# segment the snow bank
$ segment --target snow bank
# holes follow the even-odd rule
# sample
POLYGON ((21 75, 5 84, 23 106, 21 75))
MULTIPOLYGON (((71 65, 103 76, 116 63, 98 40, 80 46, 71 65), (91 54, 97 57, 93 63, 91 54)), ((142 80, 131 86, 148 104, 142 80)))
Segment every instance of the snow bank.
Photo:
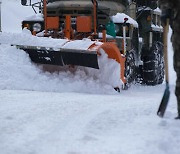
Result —
POLYGON ((95 43, 98 45, 98 46, 102 44, 97 44, 101 42, 98 42, 92 41, 89 39, 77 40, 71 41, 67 39, 56 39, 52 38, 42 37, 33 36, 29 30, 27 29, 22 29, 24 30, 20 33, 8 33, 4 32, 0 33, 0 43, 3 44, 16 45, 33 46, 50 48, 54 48, 54 50, 57 50, 61 48, 68 49, 78 49, 85 50, 89 49, 90 46, 95 43))
POLYGON ((101 87, 106 87, 113 89, 113 87, 122 87, 122 83, 120 79, 120 64, 115 61, 116 60, 109 59, 103 50, 101 50, 101 56, 99 56, 98 61, 100 69, 98 70, 90 68, 76 67, 76 69, 73 73, 67 70, 64 72, 53 74, 44 73, 37 69, 35 65, 31 64, 28 55, 23 51, 19 50, 14 47, 8 47, 8 45, 17 45, 34 46, 51 48, 58 49, 62 48, 86 50, 93 44, 99 46, 103 43, 89 40, 89 39, 70 41, 66 39, 57 39, 41 37, 32 36, 29 30, 25 29, 20 33, 0 33, 0 43, 5 44, 0 46, 1 51, 2 59, 0 63, 0 69, 4 71, 0 78, 2 82, 0 85, 0 89, 23 89, 45 91, 80 91, 89 87, 88 89, 82 91, 86 91, 93 92, 94 87, 100 91, 101 87))
POLYGON ((25 29, 20 33, 5 33, 7 32, 0 33, 0 42, 1 44, 18 45, 36 46, 43 47, 49 47, 60 48, 63 44, 67 42, 69 40, 63 39, 55 39, 51 38, 41 37, 32 36, 29 30, 25 29))
POLYGON ((133 27, 138 27, 138 23, 133 19, 129 16, 123 13, 118 13, 114 16, 112 16, 112 19, 114 23, 124 23, 124 18, 128 18, 128 21, 125 23, 130 23, 131 24, 135 26, 133 27))
POLYGON ((119 64, 112 60, 107 59, 107 57, 104 53, 99 59, 99 64, 102 69, 98 70, 93 69, 89 68, 76 67, 73 71, 67 70, 59 72, 52 73, 52 74, 48 72, 44 72, 30 61, 29 56, 23 51, 7 45, 0 45, 0 68, 1 72, 0 77, 0 89, 5 89, 28 90, 44 91, 59 92, 77 92, 100 93, 114 93, 113 87, 122 85, 120 81, 120 75, 119 64))
POLYGON ((98 57, 99 70, 91 68, 87 68, 81 67, 81 69, 83 69, 87 72, 89 73, 86 73, 90 76, 94 77, 101 80, 101 82, 111 85, 113 87, 122 87, 122 83, 123 84, 121 80, 120 79, 120 72, 121 72, 120 68, 120 64, 115 61, 116 60, 110 59, 109 59, 107 54, 105 54, 105 53, 101 48, 100 50, 101 56, 98 57))

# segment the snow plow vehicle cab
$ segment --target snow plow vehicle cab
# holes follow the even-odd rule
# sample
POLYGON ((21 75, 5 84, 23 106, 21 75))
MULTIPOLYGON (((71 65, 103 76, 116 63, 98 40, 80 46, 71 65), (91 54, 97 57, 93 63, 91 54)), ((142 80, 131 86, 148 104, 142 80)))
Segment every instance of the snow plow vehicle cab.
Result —
POLYGON ((144 0, 138 0, 134 1, 126 0, 47 0, 42 0, 36 3, 31 3, 31 0, 21 0, 21 4, 25 6, 31 6, 35 11, 36 15, 22 21, 22 28, 26 28, 30 30, 33 35, 44 37, 51 37, 66 40, 63 46, 58 49, 58 52, 53 49, 31 46, 21 46, 20 48, 27 52, 33 62, 43 64, 58 65, 62 66, 67 65, 73 65, 89 67, 98 69, 98 56, 101 56, 100 49, 103 49, 110 59, 113 59, 117 61, 121 70, 120 78, 126 86, 137 81, 144 84, 150 85, 154 85, 162 83, 164 78, 164 67, 163 52, 162 35, 163 29, 161 25, 160 18, 161 12, 157 4, 157 0, 150 1, 144 0), (89 45, 83 49, 79 49, 73 45, 82 42, 89 40, 89 45), (40 14, 37 13, 36 6, 39 10, 40 14))

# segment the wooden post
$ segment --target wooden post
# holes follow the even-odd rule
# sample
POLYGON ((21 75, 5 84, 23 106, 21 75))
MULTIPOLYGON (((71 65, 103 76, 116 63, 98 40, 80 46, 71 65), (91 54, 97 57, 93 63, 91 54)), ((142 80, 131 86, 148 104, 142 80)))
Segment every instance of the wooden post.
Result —
POLYGON ((97 35, 97 8, 96 10, 97 6, 96 7, 97 3, 96 0, 93 0, 93 8, 94 22, 94 35, 97 35))
POLYGON ((47 34, 47 4, 46 0, 43 0, 43 7, 44 21, 44 25, 45 33, 45 37, 47 34))
POLYGON ((165 79, 168 84, 169 82, 169 78, 168 63, 168 50, 167 52, 168 46, 168 37, 167 37, 169 30, 169 21, 170 23, 169 19, 167 19, 166 24, 164 27, 164 34, 163 38, 164 48, 164 54, 165 68, 165 79))

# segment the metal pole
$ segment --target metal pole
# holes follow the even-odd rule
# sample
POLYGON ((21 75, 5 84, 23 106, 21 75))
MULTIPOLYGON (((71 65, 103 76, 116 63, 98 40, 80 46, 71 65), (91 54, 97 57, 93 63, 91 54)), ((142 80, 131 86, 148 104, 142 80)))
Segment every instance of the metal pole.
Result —
POLYGON ((0 0, 0 32, 2 32, 1 25, 1 6, 2 0, 0 0))
POLYGON ((126 53, 126 26, 124 24, 123 29, 123 52, 125 56, 126 53))

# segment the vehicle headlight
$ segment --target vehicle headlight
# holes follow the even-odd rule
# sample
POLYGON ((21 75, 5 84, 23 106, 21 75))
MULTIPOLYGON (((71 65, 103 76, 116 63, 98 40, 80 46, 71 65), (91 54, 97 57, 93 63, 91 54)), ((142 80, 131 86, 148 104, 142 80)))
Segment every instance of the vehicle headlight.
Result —
POLYGON ((23 24, 23 28, 25 28, 30 29, 30 25, 28 24, 23 24))
POLYGON ((41 30, 41 24, 39 23, 35 23, 33 26, 33 31, 38 32, 41 30))

